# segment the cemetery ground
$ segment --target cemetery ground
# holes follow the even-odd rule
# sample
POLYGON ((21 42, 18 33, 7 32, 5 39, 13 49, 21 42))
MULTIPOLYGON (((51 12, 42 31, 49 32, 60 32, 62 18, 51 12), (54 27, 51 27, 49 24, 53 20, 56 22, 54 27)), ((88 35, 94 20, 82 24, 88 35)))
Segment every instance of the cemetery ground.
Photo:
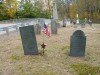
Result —
MULTIPOLYGON (((0 35, 0 75, 100 75, 100 24, 93 24, 94 28, 93 30, 90 26, 86 26, 85 28, 79 28, 81 27, 75 28, 71 27, 69 28, 63 27, 58 29, 58 33, 57 35, 53 35, 50 37, 49 38, 45 36, 45 44, 47 44, 45 51, 45 54, 42 56, 41 54, 37 55, 24 55, 24 51, 23 50, 21 41, 20 34, 16 32, 12 32, 9 36, 7 35, 0 35), (86 40, 86 52, 84 57, 71 57, 69 56, 70 46, 70 37, 76 29, 80 29, 84 31, 87 39, 86 40)), ((37 43, 39 51, 40 53, 42 50, 41 45, 43 42, 43 33, 40 35, 36 35, 37 43)))

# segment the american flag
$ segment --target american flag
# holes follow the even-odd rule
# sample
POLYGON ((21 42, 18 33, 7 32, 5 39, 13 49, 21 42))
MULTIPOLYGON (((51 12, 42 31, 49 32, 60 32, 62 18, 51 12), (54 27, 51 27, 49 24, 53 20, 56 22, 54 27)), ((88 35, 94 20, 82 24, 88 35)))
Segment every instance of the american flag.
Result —
POLYGON ((51 35, 51 34, 47 26, 46 25, 45 23, 43 26, 44 30, 43 28, 43 33, 50 37, 51 35))

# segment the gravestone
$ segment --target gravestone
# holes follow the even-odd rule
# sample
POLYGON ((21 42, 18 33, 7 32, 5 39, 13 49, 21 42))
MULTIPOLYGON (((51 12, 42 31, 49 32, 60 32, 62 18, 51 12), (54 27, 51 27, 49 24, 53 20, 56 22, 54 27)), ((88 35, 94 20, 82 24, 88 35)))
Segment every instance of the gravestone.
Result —
POLYGON ((66 26, 67 28, 71 26, 70 19, 67 19, 66 22, 66 26))
POLYGON ((19 28, 18 25, 14 25, 13 28, 15 28, 17 32, 19 32, 19 28))
POLYGON ((56 3, 57 2, 53 1, 53 19, 58 19, 58 15, 57 10, 56 3))
POLYGON ((51 19, 51 33, 53 34, 57 34, 57 30, 58 28, 56 23, 55 20, 51 19))
POLYGON ((85 28, 85 23, 81 23, 81 28, 85 28))
POLYGON ((4 27, 3 30, 6 31, 6 34, 9 35, 9 28, 8 27, 4 27))
POLYGON ((85 51, 86 41, 86 37, 83 31, 79 30, 76 30, 71 37, 70 42, 70 56, 85 56, 85 51))
POLYGON ((22 42, 23 47, 24 51, 24 54, 27 55, 37 55, 38 53, 38 51, 36 39, 34 30, 34 26, 32 25, 28 26, 21 27, 19 28, 22 42))
POLYGON ((21 23, 20 26, 23 27, 25 26, 24 23, 21 23))
POLYGON ((39 18, 38 20, 38 24, 43 28, 45 22, 44 18, 39 18))
POLYGON ((61 26, 59 20, 56 20, 55 22, 57 26, 57 28, 60 28, 61 26))
POLYGON ((63 27, 66 27, 66 17, 64 17, 63 22, 63 27))
POLYGON ((41 26, 38 24, 36 24, 35 26, 35 30, 34 28, 36 34, 41 34, 41 26))

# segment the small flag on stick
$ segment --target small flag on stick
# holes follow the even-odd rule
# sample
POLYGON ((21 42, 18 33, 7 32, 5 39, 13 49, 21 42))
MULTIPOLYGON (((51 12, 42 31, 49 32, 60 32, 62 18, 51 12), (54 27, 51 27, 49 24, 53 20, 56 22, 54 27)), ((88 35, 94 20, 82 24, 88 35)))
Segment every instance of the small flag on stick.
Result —
POLYGON ((43 31, 43 33, 47 35, 49 38, 51 35, 51 34, 47 26, 46 25, 45 23, 43 27, 44 28, 43 31))

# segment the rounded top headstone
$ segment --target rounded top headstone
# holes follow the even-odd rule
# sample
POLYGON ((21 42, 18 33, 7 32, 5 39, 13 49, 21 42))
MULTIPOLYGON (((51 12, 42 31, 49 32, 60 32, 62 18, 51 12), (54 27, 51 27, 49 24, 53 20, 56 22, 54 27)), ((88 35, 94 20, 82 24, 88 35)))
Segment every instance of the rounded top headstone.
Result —
POLYGON ((81 30, 76 30, 73 34, 73 36, 85 36, 84 32, 81 30))

